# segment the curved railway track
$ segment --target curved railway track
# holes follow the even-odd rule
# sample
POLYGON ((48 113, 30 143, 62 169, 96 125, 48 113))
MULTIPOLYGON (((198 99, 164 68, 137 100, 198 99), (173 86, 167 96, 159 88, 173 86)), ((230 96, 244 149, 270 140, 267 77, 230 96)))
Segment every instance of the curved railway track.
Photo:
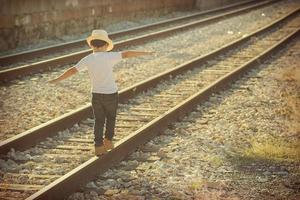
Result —
MULTIPOLYGON (((181 17, 152 24, 110 34, 110 37, 117 40, 115 44, 115 49, 123 48, 127 46, 134 45, 148 41, 155 38, 167 36, 176 32, 192 28, 197 26, 201 26, 216 22, 242 13, 249 12, 254 9, 264 6, 266 6, 277 1, 278 0, 270 0, 258 3, 253 3, 254 1, 247 2, 211 11, 198 13, 184 17, 181 17), (204 19, 199 19, 208 14, 215 14, 204 19), (118 39, 121 36, 127 35, 127 39, 122 40, 118 39), (223 14, 217 14, 221 11, 225 11, 223 14), (136 35, 143 32, 143 35, 136 35), (156 31, 152 31, 156 28, 156 31)), ((12 80, 22 76, 40 72, 64 65, 76 62, 86 55, 90 53, 91 49, 79 51, 69 54, 35 62, 30 63, 12 67, 0 71, 0 82, 12 80)), ((0 57, 0 63, 6 65, 14 61, 19 60, 31 59, 33 57, 41 56, 47 54, 54 54, 52 53, 66 49, 78 47, 78 45, 82 46, 85 42, 81 40, 78 41, 42 49, 35 51, 31 51, 18 54, 0 57)))
POLYGON ((61 199, 73 192, 79 187, 86 184, 92 178, 118 162, 135 149, 162 131, 172 122, 181 118, 196 105, 204 101, 213 93, 225 88, 233 81, 244 73, 250 68, 258 64, 270 56, 283 45, 291 39, 299 35, 299 8, 270 25, 259 30, 246 37, 233 42, 211 53, 192 60, 164 73, 158 75, 120 92, 120 99, 122 103, 118 114, 117 125, 116 148, 101 157, 91 157, 93 148, 92 137, 92 122, 88 119, 84 119, 91 115, 90 105, 68 115, 69 118, 62 118, 49 123, 43 127, 38 127, 31 132, 36 131, 34 135, 27 134, 28 139, 21 139, 14 144, 8 142, 6 147, 1 144, 1 152, 3 156, 11 147, 25 149, 36 144, 40 140, 44 140, 35 147, 20 153, 11 151, 7 157, 18 157, 14 169, 7 169, 0 185, 1 190, 0 194, 7 199, 15 198, 24 199, 61 199), (66 128, 66 124, 71 128, 45 141, 45 137, 53 134, 66 128), (143 91, 147 91, 142 94, 136 95, 143 91), (52 170, 43 170, 51 167, 52 170), (73 125, 79 121, 79 125, 73 125))

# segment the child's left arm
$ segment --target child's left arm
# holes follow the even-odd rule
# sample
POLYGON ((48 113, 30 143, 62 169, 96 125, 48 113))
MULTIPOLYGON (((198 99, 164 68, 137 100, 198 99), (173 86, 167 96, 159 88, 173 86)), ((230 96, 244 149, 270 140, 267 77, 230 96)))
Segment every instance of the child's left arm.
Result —
POLYGON ((129 50, 131 51, 126 51, 122 52, 122 58, 138 57, 139 56, 150 55, 154 53, 155 52, 147 52, 139 51, 135 51, 129 50))
POLYGON ((51 83, 56 83, 65 79, 77 73, 78 71, 75 67, 71 67, 62 74, 56 78, 47 82, 51 83))

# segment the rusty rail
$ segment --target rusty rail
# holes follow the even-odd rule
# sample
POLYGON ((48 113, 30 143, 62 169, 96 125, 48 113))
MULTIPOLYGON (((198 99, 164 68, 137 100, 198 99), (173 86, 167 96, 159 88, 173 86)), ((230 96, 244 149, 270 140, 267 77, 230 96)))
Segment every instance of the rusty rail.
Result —
MULTIPOLYGON (((180 22, 207 14, 209 14, 217 12, 224 11, 238 7, 243 6, 257 2, 257 0, 251 0, 249 1, 245 1, 226 6, 219 8, 213 9, 192 14, 185 16, 164 20, 146 25, 138 26, 139 27, 130 28, 126 30, 113 32, 109 36, 114 39, 125 34, 132 34, 138 32, 152 29, 164 25, 180 22)), ((4 65, 11 64, 15 62, 22 61, 45 55, 46 54, 53 53, 67 49, 74 48, 82 46, 87 43, 85 39, 76 40, 59 44, 36 49, 8 55, 0 56, 0 63, 4 65)))
POLYGON ((258 56, 252 59, 232 72, 224 76, 173 108, 162 115, 128 136, 117 143, 115 148, 103 156, 101 157, 94 157, 41 190, 31 196, 26 200, 35 200, 42 199, 40 200, 55 199, 63 199, 75 191, 82 186, 83 186, 96 176, 103 172, 126 157, 130 153, 134 151, 138 147, 154 137, 159 133, 166 129, 167 125, 179 119, 191 111, 197 105, 207 100, 210 95, 228 87, 230 83, 234 81, 246 72, 246 71, 272 56, 275 52, 279 50, 288 42, 298 36, 300 32, 300 27, 298 29, 284 38, 282 40, 266 50, 258 56))
MULTIPOLYGON (((12 147, 16 150, 23 150, 33 146, 47 137, 55 135, 58 131, 63 130, 72 126, 82 120, 91 116, 92 116, 92 109, 90 104, 68 113, 34 128, 15 136, 0 143, 0 154, 6 154, 12 147)), ((191 69, 201 65, 207 61, 227 51, 236 47, 242 43, 248 40, 252 37, 265 32, 279 24, 284 20, 286 20, 292 17, 298 13, 300 9, 298 8, 293 11, 289 13, 285 16, 277 20, 271 24, 260 29, 250 34, 246 37, 239 39, 228 44, 214 51, 203 56, 198 57, 188 62, 182 64, 174 68, 143 81, 121 91, 120 92, 120 102, 124 102, 133 96, 152 87, 153 87, 163 80, 173 77, 183 72, 191 69)))
MULTIPOLYGON (((248 12, 255 9, 275 2, 279 0, 270 0, 263 2, 259 3, 232 11, 231 11, 201 20, 199 20, 182 25, 167 29, 163 31, 158 31, 153 33, 147 34, 119 42, 115 43, 115 48, 118 49, 131 45, 134 45, 146 42, 152 39, 169 35, 174 33, 178 31, 182 31, 188 29, 198 26, 206 25, 224 19, 225 17, 229 17, 237 15, 241 13, 248 12)), ((73 63, 79 61, 83 57, 91 53, 90 49, 85 50, 67 55, 54 58, 42 61, 13 68, 0 71, 0 82, 12 80, 18 77, 31 74, 37 73, 41 71, 45 71, 59 66, 68 64, 73 63)), ((113 33, 119 35, 123 32, 113 33)), ((137 30, 130 30, 130 34, 131 33, 137 30)), ((160 26, 158 23, 152 26, 160 26)), ((182 18, 177 20, 183 20, 182 18)), ((167 21, 162 23, 168 23, 167 21)))

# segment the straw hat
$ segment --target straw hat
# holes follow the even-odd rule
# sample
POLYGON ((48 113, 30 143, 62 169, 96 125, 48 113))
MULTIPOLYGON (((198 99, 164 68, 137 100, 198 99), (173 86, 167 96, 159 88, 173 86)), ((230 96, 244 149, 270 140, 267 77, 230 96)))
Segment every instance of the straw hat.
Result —
POLYGON ((89 46, 91 46, 90 42, 93 40, 100 40, 104 41, 108 43, 108 46, 106 51, 109 51, 113 49, 113 45, 114 46, 112 41, 108 36, 107 32, 104 30, 93 30, 91 36, 90 36, 86 39, 89 46))

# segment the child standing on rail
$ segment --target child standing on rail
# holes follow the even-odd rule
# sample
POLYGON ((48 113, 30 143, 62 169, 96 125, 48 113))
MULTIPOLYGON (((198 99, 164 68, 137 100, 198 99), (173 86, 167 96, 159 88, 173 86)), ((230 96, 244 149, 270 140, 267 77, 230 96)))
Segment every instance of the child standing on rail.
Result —
POLYGON ((119 62, 123 58, 127 58, 153 54, 150 52, 128 51, 120 52, 107 52, 113 49, 113 42, 108 36, 107 32, 103 30, 94 30, 91 35, 87 38, 87 42, 93 51, 93 52, 80 60, 75 66, 70 68, 58 77, 48 82, 51 83, 56 83, 73 75, 82 70, 87 69, 91 80, 92 88, 92 106, 95 119, 94 128, 95 155, 99 156, 105 153, 114 147, 112 140, 115 133, 115 125, 118 101, 118 89, 113 74, 113 66, 119 62), (103 137, 104 123, 105 125, 105 130, 104 139, 103 137))

